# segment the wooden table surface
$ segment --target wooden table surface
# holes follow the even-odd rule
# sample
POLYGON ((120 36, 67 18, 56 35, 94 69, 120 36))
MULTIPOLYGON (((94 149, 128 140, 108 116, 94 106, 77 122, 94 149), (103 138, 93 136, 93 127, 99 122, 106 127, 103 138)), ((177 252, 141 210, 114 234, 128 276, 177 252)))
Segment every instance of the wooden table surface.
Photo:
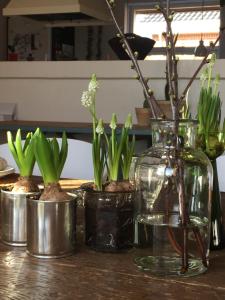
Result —
POLYGON ((42 300, 57 299, 68 300, 72 299, 99 300, 108 300, 112 299, 125 300, 135 300, 188 299, 192 300, 199 299, 203 300, 214 299, 225 299, 225 250, 211 252, 210 267, 207 273, 193 278, 158 278, 146 273, 139 271, 133 262, 135 255, 135 249, 129 250, 128 252, 119 254, 106 254, 90 250, 84 244, 81 237, 77 244, 75 253, 70 257, 58 259, 39 259, 30 257, 25 253, 25 248, 11 247, 0 243, 0 300, 12 299, 13 300, 42 300))

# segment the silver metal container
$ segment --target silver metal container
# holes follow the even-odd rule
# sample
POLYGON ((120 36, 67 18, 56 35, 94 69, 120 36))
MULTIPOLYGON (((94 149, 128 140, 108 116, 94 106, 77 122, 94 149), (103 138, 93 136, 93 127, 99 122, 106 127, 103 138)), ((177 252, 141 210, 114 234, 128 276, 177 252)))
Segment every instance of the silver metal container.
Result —
POLYGON ((62 201, 49 201, 35 200, 28 196, 27 217, 27 253, 32 256, 39 258, 58 258, 67 256, 73 253, 75 245, 76 229, 76 201, 74 198, 62 201))
POLYGON ((36 193, 22 193, 18 194, 11 191, 2 189, 1 192, 1 238, 3 243, 13 246, 27 246, 27 201, 26 196, 31 195, 38 194, 36 193))

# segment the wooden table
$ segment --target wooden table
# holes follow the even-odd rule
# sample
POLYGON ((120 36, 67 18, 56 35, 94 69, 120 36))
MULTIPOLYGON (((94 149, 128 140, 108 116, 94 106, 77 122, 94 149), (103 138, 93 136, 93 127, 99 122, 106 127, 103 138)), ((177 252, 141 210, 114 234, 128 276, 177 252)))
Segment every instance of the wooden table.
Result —
MULTIPOLYGON (((81 239, 78 243, 74 255, 66 258, 48 260, 32 258, 27 255, 24 248, 15 248, 0 244, 0 300, 10 299, 15 300, 46 300, 53 299, 72 300, 76 299, 95 300, 108 300, 112 299, 125 300, 159 300, 164 299, 168 300, 175 299, 193 300, 198 299, 204 300, 217 299, 225 299, 225 250, 219 251, 215 251, 211 253, 210 267, 206 274, 191 278, 158 278, 146 273, 139 271, 133 262, 135 255, 135 248, 126 253, 118 254, 108 254, 100 253, 90 250, 85 246, 81 239)), ((13 181, 11 176, 4 178, 4 183, 13 181)), ((72 182, 76 187, 76 181, 72 182)))

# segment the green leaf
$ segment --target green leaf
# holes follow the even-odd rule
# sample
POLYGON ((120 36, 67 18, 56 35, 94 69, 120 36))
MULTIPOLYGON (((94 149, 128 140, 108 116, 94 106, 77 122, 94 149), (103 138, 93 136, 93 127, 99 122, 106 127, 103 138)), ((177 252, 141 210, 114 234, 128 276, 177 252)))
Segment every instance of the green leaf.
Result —
MULTIPOLYGON (((60 152, 58 143, 56 138, 55 137, 51 140, 50 144, 51 143, 52 152, 53 156, 54 165, 57 170, 57 168, 58 164, 59 166, 60 156, 60 152)), ((59 176, 60 178, 60 175, 59 176)))
POLYGON ((45 184, 51 183, 58 182, 59 178, 58 178, 56 169, 54 163, 53 155, 51 146, 49 142, 42 132, 40 132, 35 138, 34 150, 35 156, 45 184))
POLYGON ((33 171, 35 160, 33 149, 33 145, 32 134, 30 133, 27 134, 26 139, 24 143, 24 146, 22 147, 21 135, 21 131, 19 128, 16 135, 15 143, 13 140, 11 132, 7 132, 7 136, 9 148, 19 169, 21 177, 22 176, 31 176, 33 171))
POLYGON ((7 139, 9 148, 18 167, 20 171, 21 168, 21 165, 17 155, 17 153, 13 140, 12 134, 9 130, 7 133, 7 139))
POLYGON ((68 146, 67 137, 65 132, 63 132, 62 141, 61 149, 59 157, 59 163, 57 167, 57 173, 58 177, 60 177, 68 154, 68 146))

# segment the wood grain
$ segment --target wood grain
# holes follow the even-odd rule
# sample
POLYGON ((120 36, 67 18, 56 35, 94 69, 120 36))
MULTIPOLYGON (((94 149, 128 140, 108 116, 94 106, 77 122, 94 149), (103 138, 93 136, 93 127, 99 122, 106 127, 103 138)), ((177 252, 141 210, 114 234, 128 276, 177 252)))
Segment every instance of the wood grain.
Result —
MULTIPOLYGON (((71 179, 63 179, 59 181, 63 189, 68 190, 78 188, 82 185, 81 184, 88 182, 87 180, 71 179)), ((10 174, 10 175, 0 178, 0 189, 5 186, 7 186, 11 185, 16 182, 19 175, 17 174, 10 174)), ((41 178, 37 176, 33 176, 34 181, 41 186, 43 186, 43 183, 41 178)))
MULTIPOLYGON (((150 274, 139 271, 133 261, 137 251, 133 249, 125 253, 117 254, 101 253, 90 250, 83 244, 83 224, 79 224, 78 236, 78 240, 75 253, 71 256, 66 258, 47 260, 33 258, 28 256, 23 248, 10 247, 0 243, 0 300, 48 300, 52 299, 63 300, 72 300, 76 299, 93 300, 170 300, 174 299, 195 300, 210 300, 225 299, 225 250, 211 252, 210 259, 210 267, 206 274, 191 278, 181 278, 177 277, 169 278, 162 278, 151 276, 150 274)), ((83 208, 79 206, 78 211, 79 215, 83 215, 83 208)))

